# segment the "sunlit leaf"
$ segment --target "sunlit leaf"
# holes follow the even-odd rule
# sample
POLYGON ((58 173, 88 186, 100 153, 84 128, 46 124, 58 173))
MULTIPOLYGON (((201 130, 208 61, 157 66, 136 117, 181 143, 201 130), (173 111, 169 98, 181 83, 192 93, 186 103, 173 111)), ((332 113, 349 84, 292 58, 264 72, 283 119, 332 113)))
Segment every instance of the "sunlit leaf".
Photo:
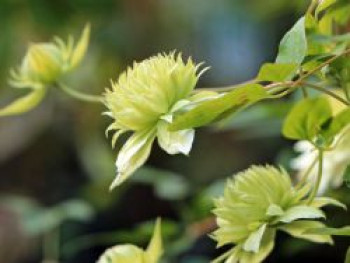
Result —
POLYGON ((350 226, 344 226, 346 227, 338 228, 330 228, 326 227, 322 228, 318 228, 310 229, 304 232, 306 234, 325 235, 345 236, 350 236, 350 226))
POLYGON ((237 112, 254 103, 269 96, 262 85, 256 84, 251 84, 238 88, 215 99, 203 102, 203 103, 191 110, 177 117, 173 123, 168 128, 173 131, 176 130, 188 129, 205 125, 210 123, 224 116, 237 112))
POLYGON ((260 81, 273 81, 280 82, 284 81, 289 80, 291 79, 298 68, 298 64, 292 63, 288 64, 270 63, 265 63, 261 68, 258 75, 257 79, 260 81))
POLYGON ((300 65, 304 59, 307 53, 307 43, 305 29, 305 17, 301 17, 296 23, 291 30, 286 33, 281 42, 279 48, 278 55, 276 59, 276 63, 294 63, 300 65))
POLYGON ((305 99, 299 102, 293 107, 291 111, 286 118, 283 127, 282 131, 284 136, 291 139, 300 139, 313 140, 316 135, 320 132, 323 124, 332 117, 332 111, 329 103, 327 99, 323 97, 313 98, 305 99))
POLYGON ((301 206, 296 206, 289 209, 282 215, 279 219, 280 222, 289 223, 299 219, 306 219, 323 218, 325 217, 324 213, 319 209, 313 207, 300 205, 301 206))

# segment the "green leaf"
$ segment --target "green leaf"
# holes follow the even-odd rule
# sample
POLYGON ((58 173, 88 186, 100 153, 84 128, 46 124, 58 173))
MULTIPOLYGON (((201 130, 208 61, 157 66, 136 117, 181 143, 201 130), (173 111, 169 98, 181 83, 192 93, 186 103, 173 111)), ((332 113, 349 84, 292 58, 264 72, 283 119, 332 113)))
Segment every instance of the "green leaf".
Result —
POLYGON ((349 247, 346 254, 345 262, 343 263, 350 263, 350 247, 349 247))
POLYGON ((169 130, 173 131, 198 127, 208 124, 218 119, 233 113, 237 112, 254 103, 258 101, 268 97, 268 94, 265 89, 261 85, 257 84, 250 84, 236 89, 217 98, 207 101, 203 102, 193 109, 183 114, 178 116, 173 123, 169 126, 169 130))
POLYGON ((259 250, 261 241, 262 241, 263 236, 266 229, 267 224, 263 224, 260 228, 251 234, 249 236, 245 242, 243 246, 243 249, 248 252, 252 252, 257 253, 259 250))
POLYGON ((286 33, 281 42, 279 48, 278 54, 276 59, 276 63, 294 63, 300 65, 307 53, 307 43, 305 29, 305 18, 302 16, 292 28, 291 30, 286 33))
POLYGON ((350 108, 349 108, 342 111, 333 118, 330 124, 323 134, 326 139, 330 139, 333 138, 342 131, 342 129, 349 125, 350 123, 350 108))
POLYGON ((330 228, 326 227, 322 228, 315 228, 307 230, 303 233, 307 234, 324 235, 347 236, 350 236, 350 226, 344 226, 346 227, 338 228, 330 228))
POLYGON ((321 218, 325 218, 324 214, 321 210, 314 207, 312 207, 304 205, 299 205, 301 206, 296 206, 289 209, 284 213, 284 215, 279 218, 279 222, 289 223, 299 219, 308 219, 321 218))
POLYGON ((347 209, 346 205, 335 199, 327 197, 316 197, 312 202, 310 205, 317 208, 321 208, 325 206, 331 205, 339 207, 345 209, 343 210, 347 210, 347 209))
POLYGON ((297 103, 292 109, 286 118, 283 127, 282 132, 285 137, 292 139, 298 139, 313 140, 315 136, 319 133, 323 124, 332 117, 332 112, 331 108, 327 99, 323 97, 313 98, 305 99, 297 103))
POLYGON ((315 221, 308 221, 303 220, 299 221, 296 221, 278 228, 294 237, 304 239, 312 242, 321 243, 327 243, 331 244, 333 243, 332 238, 328 235, 323 236, 310 234, 305 234, 305 231, 309 229, 320 228, 324 228, 325 226, 323 223, 315 221))
POLYGON ((350 188, 350 165, 348 165, 343 176, 343 179, 347 186, 348 187, 350 188))
POLYGON ((285 64, 271 63, 265 63, 261 68, 257 77, 258 81, 273 81, 280 82, 284 81, 289 80, 291 79, 298 68, 299 65, 294 63, 285 64))
POLYGON ((7 116, 21 114, 26 112, 36 107, 42 100, 46 93, 46 88, 37 88, 39 89, 35 89, 27 95, 23 97, 16 100, 9 105, 1 109, 0 110, 0 116, 7 116))
POLYGON ((322 0, 318 6, 317 7, 315 11, 315 14, 317 18, 319 14, 319 13, 325 10, 337 1, 338 0, 322 0))

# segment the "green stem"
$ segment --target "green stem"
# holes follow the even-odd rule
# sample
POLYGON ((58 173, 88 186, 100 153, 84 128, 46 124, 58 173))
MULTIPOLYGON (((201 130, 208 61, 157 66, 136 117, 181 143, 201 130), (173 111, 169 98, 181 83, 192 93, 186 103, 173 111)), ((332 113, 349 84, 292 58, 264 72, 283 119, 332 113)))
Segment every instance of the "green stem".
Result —
POLYGON ((219 263, 221 262, 230 256, 230 255, 235 248, 235 247, 231 249, 226 252, 212 261, 210 262, 213 263, 219 263))
POLYGON ((323 169, 323 149, 319 149, 318 158, 318 171, 316 183, 311 194, 310 193, 309 202, 310 204, 314 199, 317 194, 322 179, 323 169))
POLYGON ((300 188, 306 183, 309 176, 312 170, 316 164, 318 159, 317 157, 316 157, 308 168, 302 176, 302 178, 298 184, 297 183, 296 188, 300 188))
POLYGON ((86 102, 98 103, 102 103, 103 99, 103 97, 102 96, 92 95, 85 94, 71 88, 62 83, 58 83, 58 85, 57 86, 63 91, 70 96, 76 99, 86 102))
POLYGON ((44 234, 43 239, 43 245, 42 243, 43 249, 43 263, 59 263, 60 245, 60 236, 59 229, 58 227, 44 234))
POLYGON ((304 82, 304 84, 306 87, 314 89, 322 92, 328 95, 341 102, 347 106, 350 106, 350 104, 349 102, 338 95, 327 89, 320 86, 316 84, 304 82))

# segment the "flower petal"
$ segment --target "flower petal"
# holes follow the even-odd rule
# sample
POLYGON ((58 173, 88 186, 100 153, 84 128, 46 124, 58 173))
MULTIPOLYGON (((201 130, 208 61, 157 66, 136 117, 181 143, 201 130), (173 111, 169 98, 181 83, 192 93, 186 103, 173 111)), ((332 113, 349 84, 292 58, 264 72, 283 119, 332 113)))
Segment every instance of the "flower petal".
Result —
POLYGON ((155 226, 152 238, 145 252, 145 258, 146 262, 153 263, 157 263, 163 253, 163 249, 161 233, 161 220, 162 219, 158 218, 155 226))
POLYGON ((7 106, 1 109, 0 110, 0 116, 4 116, 15 115, 27 112, 35 107, 41 102, 44 97, 46 93, 46 89, 44 88, 39 88, 41 89, 36 89, 27 95, 16 100, 7 106))
POLYGON ((90 26, 91 25, 87 24, 84 29, 82 34, 79 40, 76 45, 71 57, 70 62, 70 69, 74 68, 80 63, 84 56, 88 47, 90 35, 90 26))
POLYGON ((110 190, 121 184, 123 182, 135 172, 140 166, 144 164, 149 156, 152 144, 155 138, 155 129, 152 129, 144 131, 139 131, 134 133, 127 141, 122 148, 119 153, 116 161, 117 171, 117 176, 110 186, 110 190))
POLYGON ((161 148, 165 150, 169 154, 173 154, 182 153, 186 155, 190 152, 192 145, 194 137, 194 130, 192 129, 183 130, 172 132, 168 130, 169 123, 165 121, 161 120, 157 126, 157 134, 158 142, 161 148))

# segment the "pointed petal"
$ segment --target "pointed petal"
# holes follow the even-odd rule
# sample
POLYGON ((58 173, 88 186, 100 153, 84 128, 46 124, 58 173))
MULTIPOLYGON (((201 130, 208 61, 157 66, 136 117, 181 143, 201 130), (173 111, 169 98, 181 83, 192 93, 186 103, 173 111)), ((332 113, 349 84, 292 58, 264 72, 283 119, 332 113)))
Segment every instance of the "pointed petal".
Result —
POLYGON ((194 138, 194 130, 192 129, 183 130, 172 132, 168 130, 169 123, 164 121, 160 121, 157 126, 157 134, 158 142, 161 148, 165 150, 169 154, 173 154, 182 153, 188 155, 191 149, 194 138))
POLYGON ((70 67, 71 69, 75 67, 80 63, 84 56, 88 47, 90 35, 90 26, 91 25, 87 24, 84 29, 80 39, 79 40, 76 45, 71 57, 70 62, 70 67))
POLYGON ((110 186, 110 190, 118 186, 134 173, 138 168, 144 164, 149 156, 151 149, 152 144, 155 138, 155 130, 152 128, 151 130, 135 132, 127 141, 122 148, 119 153, 116 161, 117 171, 117 176, 110 186))
POLYGON ((156 222, 156 223, 153 235, 151 240, 147 248, 146 253, 146 262, 153 263, 157 263, 163 253, 163 249, 161 233, 161 220, 159 217, 156 222))
POLYGON ((1 109, 0 110, 0 116, 4 116, 15 115, 27 112, 35 107, 41 102, 43 98, 46 93, 46 89, 44 88, 40 88, 42 89, 36 89, 27 95, 16 100, 9 105, 1 109))

